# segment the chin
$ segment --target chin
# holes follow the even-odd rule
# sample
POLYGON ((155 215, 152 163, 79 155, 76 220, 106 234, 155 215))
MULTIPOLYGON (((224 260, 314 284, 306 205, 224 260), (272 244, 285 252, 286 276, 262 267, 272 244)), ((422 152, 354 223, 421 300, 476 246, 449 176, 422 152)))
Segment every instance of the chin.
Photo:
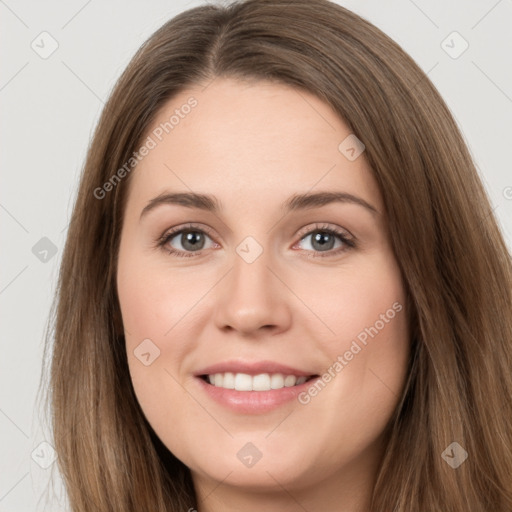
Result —
MULTIPOLYGON (((229 447, 222 447, 216 446, 217 450, 210 453, 203 453, 181 459, 198 476, 256 491, 268 491, 280 486, 291 488, 297 486, 302 487, 314 480, 313 473, 318 475, 318 471, 313 471, 315 465, 313 459, 310 464, 305 463, 307 457, 302 450, 297 450, 297 443, 291 443, 285 446, 281 443, 279 449, 267 440, 263 440, 268 433, 263 433, 261 437, 262 441, 249 442, 246 437, 230 439, 229 447)), ((253 440, 257 436, 252 436, 253 440)))
POLYGON ((246 467, 237 461, 233 463, 232 457, 227 456, 222 459, 218 457, 214 457, 209 463, 205 464, 206 461, 202 461, 201 465, 190 469, 197 474, 210 479, 230 485, 236 486, 248 490, 263 492, 268 492, 282 486, 288 489, 297 486, 303 487, 304 482, 312 479, 307 477, 307 470, 303 467, 299 470, 296 461, 280 460, 268 460, 265 464, 262 459, 251 467, 246 467))

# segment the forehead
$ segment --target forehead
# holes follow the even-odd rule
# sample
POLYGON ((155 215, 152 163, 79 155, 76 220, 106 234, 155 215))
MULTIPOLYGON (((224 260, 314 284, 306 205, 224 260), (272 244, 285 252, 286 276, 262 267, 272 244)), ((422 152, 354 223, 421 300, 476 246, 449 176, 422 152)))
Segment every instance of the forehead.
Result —
POLYGON ((339 144, 353 136, 348 126, 328 105, 314 95, 285 85, 266 82, 244 82, 217 78, 205 87, 195 86, 180 92, 161 108, 143 139, 151 148, 139 162, 133 172, 129 203, 146 201, 162 192, 171 190, 205 192, 215 195, 224 203, 224 198, 238 201, 240 205, 255 205, 259 207, 270 201, 282 203, 290 195, 316 189, 330 189, 360 195, 381 210, 381 197, 363 153, 353 161, 344 154, 339 144))

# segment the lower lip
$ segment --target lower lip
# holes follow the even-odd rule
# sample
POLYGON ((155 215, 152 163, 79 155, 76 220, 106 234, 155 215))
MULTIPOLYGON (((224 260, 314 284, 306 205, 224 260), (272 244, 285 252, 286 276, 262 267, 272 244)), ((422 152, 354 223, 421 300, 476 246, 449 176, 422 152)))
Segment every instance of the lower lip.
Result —
POLYGON ((264 391, 240 391, 215 386, 208 383, 200 377, 195 377, 201 387, 208 396, 218 403, 236 412, 247 414, 256 414, 271 411, 297 398, 300 393, 304 391, 316 381, 319 377, 314 378, 302 384, 289 387, 284 387, 280 389, 264 391))

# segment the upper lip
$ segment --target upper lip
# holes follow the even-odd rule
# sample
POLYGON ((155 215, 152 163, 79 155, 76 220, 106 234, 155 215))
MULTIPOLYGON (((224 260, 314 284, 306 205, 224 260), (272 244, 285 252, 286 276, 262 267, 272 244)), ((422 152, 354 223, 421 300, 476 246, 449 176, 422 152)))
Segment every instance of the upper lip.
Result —
POLYGON ((195 376, 212 375, 218 373, 224 373, 228 372, 235 373, 242 373, 252 375, 256 375, 264 373, 280 373, 285 375, 304 376, 316 375, 314 372, 305 371, 275 362, 266 360, 262 361, 241 361, 229 360, 231 361, 220 362, 201 369, 195 373, 195 376))

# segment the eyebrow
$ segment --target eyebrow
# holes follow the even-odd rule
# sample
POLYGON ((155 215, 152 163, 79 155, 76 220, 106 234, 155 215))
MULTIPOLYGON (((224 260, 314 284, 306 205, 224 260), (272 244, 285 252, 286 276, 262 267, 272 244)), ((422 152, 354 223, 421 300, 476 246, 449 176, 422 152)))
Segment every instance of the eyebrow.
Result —
MULTIPOLYGON (((281 208, 287 212, 310 209, 324 206, 333 203, 344 203, 355 204, 363 207, 369 211, 373 215, 379 214, 376 208, 360 197, 344 192, 321 191, 314 193, 296 194, 292 196, 284 202, 281 208)), ((184 192, 168 193, 167 192, 159 195, 150 200, 141 212, 140 219, 159 206, 164 205, 176 205, 203 210, 217 214, 222 210, 220 203, 216 197, 212 195, 192 192, 184 192)))

